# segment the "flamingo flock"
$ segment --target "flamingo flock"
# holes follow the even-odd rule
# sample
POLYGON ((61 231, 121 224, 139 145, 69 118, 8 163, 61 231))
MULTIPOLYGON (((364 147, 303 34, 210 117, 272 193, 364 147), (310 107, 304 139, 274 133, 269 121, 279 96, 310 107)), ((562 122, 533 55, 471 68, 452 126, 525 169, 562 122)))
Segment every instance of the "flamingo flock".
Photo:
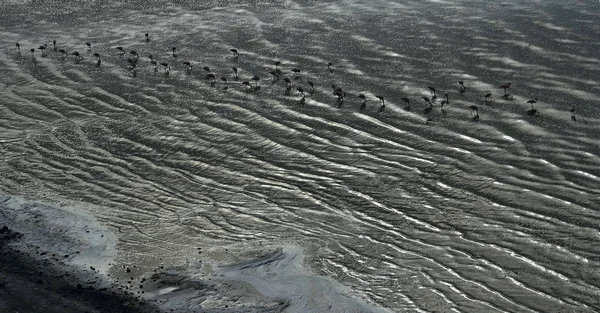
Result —
MULTIPOLYGON (((284 96, 291 96, 294 83, 289 77, 284 76, 284 71, 280 68, 282 65, 281 61, 275 61, 273 69, 268 72, 272 77, 270 82, 275 85, 281 78, 285 84, 284 96)), ((421 112, 427 116, 426 123, 431 125, 433 118, 429 116, 437 105, 437 94, 435 86, 427 86, 430 96, 421 96, 426 106, 421 112)), ((296 90, 300 98, 297 103, 302 106, 306 106, 306 99, 307 95, 304 87, 300 86, 302 81, 301 68, 291 68, 289 74, 297 85, 296 90)), ((133 77, 137 76, 140 57, 136 50, 130 50, 127 60, 127 68, 133 77)), ((157 62, 153 55, 148 55, 148 61, 154 72, 159 72, 159 64, 165 77, 170 75, 171 65, 167 62, 157 62)), ((261 88, 259 76, 253 76, 248 80, 242 81, 241 84, 246 93, 258 92, 261 88)), ((347 94, 341 87, 331 84, 332 92, 337 101, 338 108, 342 107, 347 94)), ((450 104, 449 95, 446 91, 438 106, 443 117, 448 115, 447 109, 450 104)), ((217 83, 217 75, 204 65, 205 79, 211 87, 215 87, 217 83)), ((504 92, 499 98, 507 100, 514 100, 510 90, 512 83, 508 82, 497 87, 504 92)), ((540 116, 540 112, 533 107, 538 101, 537 97, 526 101, 531 107, 525 112, 529 116, 540 116)), ((59 54, 62 61, 68 59, 69 53, 64 49, 58 49, 56 40, 52 40, 53 51, 59 54)), ((471 121, 478 122, 480 118, 478 105, 470 105, 471 121)), ((175 62, 182 64, 185 75, 191 75, 194 67, 191 61, 175 62)), ((368 98, 364 93, 359 93, 358 97, 360 100, 359 111, 363 111, 367 108, 368 98)), ((221 89, 225 91, 229 89, 230 80, 224 75, 219 78, 222 84, 221 89)), ((74 63, 79 63, 84 60, 83 55, 77 51, 72 51, 70 55, 75 57, 74 63)), ((232 48, 228 50, 233 54, 231 58, 234 63, 238 62, 240 55, 238 49, 232 48)), ((379 113, 385 110, 385 98, 379 94, 375 96, 380 102, 379 113)), ((95 52, 91 55, 95 58, 95 67, 101 67, 102 59, 99 53, 95 52)), ((233 81, 239 81, 239 69, 235 66, 231 66, 233 81)), ((400 98, 405 103, 404 110, 411 111, 411 100, 405 96, 400 98)), ((41 58, 45 57, 49 45, 45 43, 37 48, 41 53, 41 58)), ((484 95, 484 105, 491 105, 493 93, 489 92, 484 95)), ((464 81, 458 81, 459 87, 459 94, 464 95, 467 89, 464 81)), ((114 48, 120 57, 124 57, 127 53, 123 47, 118 46, 114 48)), ((178 60, 177 47, 171 47, 171 55, 173 62, 178 60)), ((315 85, 313 81, 307 80, 308 87, 310 87, 310 95, 315 94, 315 85)), ((30 48, 31 62, 36 66, 35 48, 30 48)), ((334 62, 327 62, 326 67, 328 72, 334 73, 334 62)), ((575 108, 573 104, 570 109, 572 121, 576 123, 575 108)), ((17 56, 21 58, 21 44, 16 42, 17 56)), ((91 42, 84 42, 88 52, 92 52, 92 46, 91 42)), ((146 43, 150 42, 150 35, 145 32, 144 37, 146 43)))

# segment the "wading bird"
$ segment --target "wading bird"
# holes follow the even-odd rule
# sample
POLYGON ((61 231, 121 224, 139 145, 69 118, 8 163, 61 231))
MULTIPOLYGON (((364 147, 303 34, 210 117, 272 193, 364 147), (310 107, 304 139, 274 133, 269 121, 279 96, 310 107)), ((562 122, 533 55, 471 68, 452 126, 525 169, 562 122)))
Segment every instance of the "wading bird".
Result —
POLYGON ((471 105, 469 108, 471 109, 472 121, 477 122, 479 121, 479 116, 478 107, 475 105, 471 105), (475 112, 475 115, 472 114, 475 112))
POLYGON ((209 82, 211 87, 214 87, 216 83, 216 78, 214 74, 210 73, 208 73, 207 75, 206 73, 205 79, 209 82))
POLYGON ((232 68, 234 75, 234 80, 237 81, 239 79, 238 74, 238 68, 236 67, 232 67, 232 68))
POLYGON ((464 82, 462 81, 458 81, 458 82, 461 86, 461 90, 459 91, 462 95, 463 94, 466 92, 466 87, 464 86, 464 82))
POLYGON ((150 59, 150 63, 154 66, 154 71, 157 72, 158 70, 157 63, 154 59, 153 55, 149 55, 148 58, 150 59))
POLYGON ((82 57, 81 54, 77 51, 73 52, 70 54, 76 57, 76 63, 78 63, 83 59, 83 55, 82 57))
POLYGON ((250 93, 252 89, 252 87, 249 81, 243 81, 242 84, 245 88, 247 93, 250 93))
POLYGON ((62 54, 61 60, 63 60, 64 61, 67 56, 68 58, 68 54, 67 51, 63 49, 59 49, 58 52, 62 54))
POLYGON ((285 95, 288 96, 291 94, 291 87, 292 89, 291 81, 288 77, 284 77, 284 82, 286 82, 286 86, 285 95))
POLYGON ((85 44, 88 48, 88 51, 91 51, 91 43, 89 42, 85 42, 85 44))
POLYGON ((449 104, 449 98, 448 93, 444 93, 444 97, 445 99, 440 102, 441 106, 440 108, 441 112, 444 117, 447 115, 447 111, 444 107, 445 104, 449 104))
POLYGON ((510 82, 506 84, 504 84, 498 87, 504 90, 504 95, 502 97, 506 99, 510 98, 510 94, 508 92, 508 88, 509 90, 512 84, 510 82))
POLYGON ((407 111, 410 111, 410 99, 407 97, 402 97, 401 100, 403 100, 406 104, 407 105, 403 108, 407 111))
POLYGON ((294 80, 299 80, 300 78, 300 74, 301 70, 297 68, 293 68, 291 71, 295 74, 294 78, 296 79, 294 80))
POLYGON ((185 61, 181 63, 184 65, 185 65, 185 70, 187 75, 190 75, 192 71, 192 65, 189 61, 185 61))
POLYGON ((312 81, 311 81, 306 82, 308 83, 308 84, 311 88, 311 98, 313 93, 314 94, 315 89, 314 84, 312 81))
POLYGON ((535 109, 533 105, 538 102, 538 98, 534 98, 527 101, 527 103, 531 105, 531 107, 527 112, 528 115, 533 116, 539 116, 539 113, 537 109, 535 109))
POLYGON ((125 54, 124 48, 120 46, 116 47, 116 48, 118 51, 121 57, 122 56, 125 54))
POLYGON ((301 97, 300 101, 299 99, 299 104, 303 106, 304 106, 305 102, 305 96, 304 89, 301 87, 297 87, 297 91, 300 93, 301 97))
POLYGON ((255 83, 254 89, 256 90, 260 90, 259 82, 260 78, 261 77, 255 76, 254 75, 251 79, 256 82, 255 83))
POLYGON ((428 105, 424 110, 423 112, 426 114, 429 114, 432 110, 433 109, 433 105, 430 99, 426 96, 422 96, 422 98, 428 105))
POLYGON ((378 95, 376 96, 380 101, 381 99, 381 105, 379 111, 380 112, 382 112, 385 108, 385 102, 384 97, 378 95))
POLYGON ((148 42, 150 41, 149 36, 149 34, 147 33, 145 33, 145 41, 148 42))
POLYGON ((220 80, 223 81, 224 85, 222 88, 223 90, 227 90, 228 88, 228 81, 226 77, 224 76, 220 77, 220 80))
POLYGON ((437 99, 436 90, 434 87, 430 86, 428 86, 428 88, 430 91, 432 95, 431 101, 433 102, 437 99))
POLYGON ((101 65, 101 59, 99 53, 93 53, 93 57, 94 56, 97 58, 96 67, 100 67, 101 65))
POLYGON ((56 40, 53 40, 53 50, 56 51, 57 51, 57 49, 56 42, 57 44, 56 40))
POLYGON ((366 108, 367 102, 366 96, 364 94, 360 93, 358 96, 359 98, 363 100, 363 102, 362 102, 360 107, 359 110, 362 111, 366 108))
POLYGON ((333 73, 333 69, 332 67, 333 63, 332 62, 328 62, 328 63, 327 67, 330 72, 333 73))
POLYGON ((35 49, 33 48, 30 49, 31 55, 31 59, 33 64, 36 64, 37 62, 37 60, 34 55, 35 49))
POLYGON ((41 46, 40 47, 39 45, 38 50, 41 50, 41 56, 44 57, 45 55, 45 49, 48 48, 44 45, 41 46))
POLYGON ((20 43, 16 42, 16 46, 18 54, 19 55, 21 55, 20 47, 20 43))
POLYGON ((165 76, 169 76, 170 71, 170 67, 168 63, 166 62, 161 62, 160 64, 165 70, 165 76))
POLYGON ((230 49, 230 50, 233 54, 234 61, 235 60, 237 60, 239 56, 239 53, 237 49, 230 49))
POLYGON ((492 93, 488 93, 484 95, 484 102, 487 106, 488 105, 491 103, 491 99, 490 98, 492 95, 492 93))
POLYGON ((176 47, 172 47, 172 54, 173 58, 177 58, 176 49, 176 47))

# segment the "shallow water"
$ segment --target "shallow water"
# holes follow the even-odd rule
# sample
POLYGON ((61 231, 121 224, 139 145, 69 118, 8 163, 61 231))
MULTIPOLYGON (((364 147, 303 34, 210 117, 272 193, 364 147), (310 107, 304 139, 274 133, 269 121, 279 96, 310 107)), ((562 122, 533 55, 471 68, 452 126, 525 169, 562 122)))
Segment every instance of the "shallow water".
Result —
POLYGON ((283 247, 283 259, 303 258, 301 274, 293 275, 296 267, 259 268, 254 272, 214 270, 215 277, 237 277, 264 294, 292 301, 289 312, 338 312, 345 311, 442 312, 592 312, 600 309, 600 209, 600 115, 597 105, 599 69, 600 4, 593 1, 493 2, 469 1, 346 1, 220 1, 196 3, 189 1, 78 2, 36 1, 13 5, 0 2, 0 111, 0 193, 85 209, 117 235, 117 264, 179 265, 200 259, 223 265, 240 262, 253 251, 283 247), (297 66, 303 77, 292 86, 302 86, 308 93, 305 107, 298 106, 298 92, 286 97, 282 80, 272 85, 269 73, 278 59, 286 76, 297 66), (436 86, 439 99, 447 91, 450 101, 444 118, 437 102, 427 126, 422 96, 432 96, 426 86, 436 86), (28 49, 56 39, 60 48, 84 54, 81 63, 48 49, 45 58, 36 49, 34 66, 28 49), (116 46, 137 50, 140 55, 138 75, 133 78, 116 46), (205 82, 203 66, 230 79, 228 91, 205 82), (171 64, 170 76, 152 70, 148 55, 171 64), (240 82, 260 75, 261 92, 245 93, 240 82), (341 86, 348 94, 340 109, 329 85, 341 86), (540 117, 528 116, 526 100, 536 97, 540 117), (504 100, 499 86, 509 81, 514 100, 504 100), (87 40, 103 58, 100 68, 84 44, 87 40), (470 105, 479 106, 480 122, 472 123, 470 105), (358 93, 367 95, 367 109, 360 113, 358 93), (181 61, 194 63, 192 74, 187 76, 181 61), (237 48, 242 54, 235 63, 228 49, 237 48), (231 66, 239 67, 240 81, 233 81, 231 66), (312 275, 318 275, 311 287, 300 283, 312 275), (483 94, 493 92, 491 105, 484 105, 483 94), (404 110, 404 96, 411 98, 411 111, 404 110), (380 113, 378 95, 385 97, 385 110, 380 113), (461 95, 458 80, 465 81, 466 92, 461 95), (314 290, 323 297, 307 296, 306 290, 314 290), (314 81, 317 89, 312 93, 306 80, 314 81), (277 293, 264 286, 283 285, 277 293), (23 45, 20 58, 13 43, 23 45), (177 47, 177 60, 171 56, 171 47, 177 47), (577 123, 570 121, 573 104, 577 123), (327 71, 326 62, 333 62, 333 72, 327 71), (147 31, 152 41, 143 42, 147 31))

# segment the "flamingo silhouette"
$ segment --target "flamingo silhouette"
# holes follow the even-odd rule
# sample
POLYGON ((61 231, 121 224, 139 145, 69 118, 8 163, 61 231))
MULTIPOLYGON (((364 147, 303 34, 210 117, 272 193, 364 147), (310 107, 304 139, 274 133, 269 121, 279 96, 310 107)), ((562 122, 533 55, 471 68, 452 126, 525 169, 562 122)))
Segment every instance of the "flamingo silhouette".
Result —
POLYGON ((484 103, 487 105, 491 103, 491 99, 490 98, 492 95, 492 93, 488 93, 484 95, 484 103))
POLYGON ((477 122, 479 121, 479 116, 478 107, 475 105, 471 105, 469 108, 471 109, 472 121, 477 122), (475 116, 473 116, 473 112, 475 112, 475 116))
POLYGON ((41 50, 41 56, 43 57, 45 56, 45 52, 44 54, 46 48, 48 48, 44 45, 41 46, 40 47, 39 45, 38 50, 41 50))
POLYGON ((237 80, 239 79, 238 74, 238 68, 236 67, 232 67, 232 69, 234 73, 234 80, 238 81, 237 80))
POLYGON ((378 95, 376 96, 380 101, 381 99, 381 105, 379 111, 380 112, 382 112, 385 108, 385 102, 384 97, 378 95))
POLYGON ((530 108, 527 112, 528 115, 533 116, 539 116, 539 113, 537 109, 535 109, 533 105, 538 102, 538 98, 534 98, 527 101, 527 103, 531 105, 531 110, 530 108))
POLYGON ((403 100, 406 104, 407 105, 403 108, 407 111, 410 111, 410 99, 407 97, 402 97, 401 100, 403 100))
POLYGON ((101 66, 101 59, 99 53, 93 53, 93 57, 94 55, 97 59, 96 65, 94 66, 99 67, 101 66))
POLYGON ((366 108, 367 102, 366 96, 363 94, 361 93, 357 96, 363 100, 363 102, 362 102, 360 107, 359 110, 362 111, 366 108))

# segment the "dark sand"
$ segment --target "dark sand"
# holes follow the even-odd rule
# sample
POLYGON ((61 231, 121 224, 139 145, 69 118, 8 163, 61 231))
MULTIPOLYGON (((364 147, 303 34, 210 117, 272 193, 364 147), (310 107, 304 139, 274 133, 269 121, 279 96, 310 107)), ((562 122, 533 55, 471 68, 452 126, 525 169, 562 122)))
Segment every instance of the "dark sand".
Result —
POLYGON ((57 313, 102 312, 161 312, 154 305, 146 302, 135 296, 120 291, 110 290, 113 288, 96 288, 96 281, 81 281, 74 273, 64 270, 59 270, 57 266, 65 256, 49 255, 43 255, 46 261, 41 261, 16 248, 11 243, 21 240, 22 235, 4 226, 0 232, 0 312, 14 313, 33 312, 57 313))

